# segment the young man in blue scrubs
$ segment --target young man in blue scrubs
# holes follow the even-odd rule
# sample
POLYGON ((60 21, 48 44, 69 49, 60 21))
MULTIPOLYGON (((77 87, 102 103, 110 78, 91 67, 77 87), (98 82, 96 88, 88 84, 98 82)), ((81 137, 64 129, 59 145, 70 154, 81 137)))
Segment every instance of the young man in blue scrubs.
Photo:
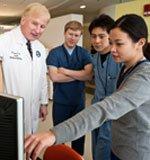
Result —
MULTIPOLYGON (((82 33, 82 26, 80 22, 76 21, 70 21, 65 25, 64 32, 64 38, 65 40, 63 44, 51 50, 47 58, 47 64, 49 68, 49 73, 50 79, 54 82, 53 105, 53 110, 52 114, 54 126, 65 120, 73 116, 77 113, 84 109, 85 105, 85 91, 84 93, 85 86, 85 82, 86 80, 90 80, 92 76, 92 66, 91 59, 90 55, 87 50, 77 45, 82 33)), ((72 148, 76 150, 80 155, 84 155, 84 136, 79 139, 72 142, 72 148)))
MULTIPOLYGON (((93 103, 95 103, 102 100, 107 96, 111 95, 115 90, 117 77, 120 70, 120 64, 115 63, 111 54, 110 54, 109 33, 110 30, 114 24, 114 20, 107 15, 100 15, 100 16, 92 21, 89 27, 89 29, 91 40, 91 44, 97 53, 95 55, 94 53, 93 62, 95 79, 95 83, 96 87, 94 96, 92 102, 93 103)), ((110 160, 111 146, 111 121, 107 121, 100 127, 92 131, 92 148, 93 160, 110 160)))

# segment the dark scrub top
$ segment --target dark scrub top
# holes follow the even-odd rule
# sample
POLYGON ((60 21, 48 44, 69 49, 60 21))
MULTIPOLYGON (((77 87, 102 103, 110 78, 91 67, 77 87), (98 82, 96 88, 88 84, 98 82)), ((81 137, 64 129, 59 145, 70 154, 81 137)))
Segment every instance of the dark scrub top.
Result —
MULTIPOLYGON (((51 50, 46 60, 47 65, 50 66, 54 66, 58 68, 61 67, 63 67, 67 69, 76 70, 80 70, 84 69, 84 66, 92 62, 91 59, 91 57, 87 50, 77 45, 70 56, 66 49, 63 45, 62 45, 51 50)), ((83 103, 84 99, 84 94, 85 82, 83 81, 75 80, 71 82, 62 83, 58 82, 54 82, 54 86, 53 99, 54 102, 67 105, 73 105, 71 104, 77 105, 83 103)))

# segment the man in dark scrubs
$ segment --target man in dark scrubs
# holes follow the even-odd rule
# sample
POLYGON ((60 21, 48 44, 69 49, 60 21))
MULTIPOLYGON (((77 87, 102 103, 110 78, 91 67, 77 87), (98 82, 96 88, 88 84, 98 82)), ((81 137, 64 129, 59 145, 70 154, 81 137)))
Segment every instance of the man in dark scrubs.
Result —
MULTIPOLYGON (((64 42, 62 45, 55 48, 51 50, 47 58, 47 63, 49 70, 49 75, 54 84, 53 105, 53 110, 52 114, 54 126, 75 115, 77 113, 84 109, 85 105, 85 91, 84 93, 85 86, 85 82, 86 80, 90 80, 92 76, 92 68, 91 59, 90 55, 87 50, 77 45, 78 42, 82 34, 82 26, 80 22, 76 21, 70 21, 65 25, 64 32, 64 42)), ((84 155, 84 136, 72 142, 72 148, 76 150, 80 155, 84 155)))

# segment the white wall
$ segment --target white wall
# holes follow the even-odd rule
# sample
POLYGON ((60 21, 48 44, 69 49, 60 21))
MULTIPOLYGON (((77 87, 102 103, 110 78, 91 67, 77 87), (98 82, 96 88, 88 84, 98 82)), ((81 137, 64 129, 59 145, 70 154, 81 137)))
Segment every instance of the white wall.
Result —
POLYGON ((100 10, 99 14, 103 14, 103 13, 108 15, 115 20, 115 13, 116 5, 109 5, 111 6, 104 7, 100 10))
MULTIPOLYGON (((48 25, 40 39, 45 46, 49 49, 50 49, 57 46, 62 44, 64 40, 64 35, 63 37, 64 31, 64 27, 66 23, 72 20, 76 20, 82 23, 83 23, 83 15, 75 14, 69 14, 64 16, 53 18, 51 19, 48 25)), ((82 36, 78 44, 78 45, 82 46, 82 36)))

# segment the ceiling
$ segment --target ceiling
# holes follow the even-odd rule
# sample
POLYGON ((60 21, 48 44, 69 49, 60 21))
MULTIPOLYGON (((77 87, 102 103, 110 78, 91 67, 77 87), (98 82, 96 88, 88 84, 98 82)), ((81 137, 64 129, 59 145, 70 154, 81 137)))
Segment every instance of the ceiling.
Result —
POLYGON ((119 3, 130 1, 132 0, 0 0, 0 24, 10 24, 18 22, 20 18, 22 12, 27 5, 33 2, 38 2, 43 4, 46 5, 50 12, 52 17, 60 16, 66 14, 72 13, 83 14, 85 19, 85 21, 90 21, 90 17, 92 17, 99 13, 100 9, 103 7, 114 4, 119 3), (86 7, 85 9, 80 9, 80 5, 81 5, 85 3, 86 7))

